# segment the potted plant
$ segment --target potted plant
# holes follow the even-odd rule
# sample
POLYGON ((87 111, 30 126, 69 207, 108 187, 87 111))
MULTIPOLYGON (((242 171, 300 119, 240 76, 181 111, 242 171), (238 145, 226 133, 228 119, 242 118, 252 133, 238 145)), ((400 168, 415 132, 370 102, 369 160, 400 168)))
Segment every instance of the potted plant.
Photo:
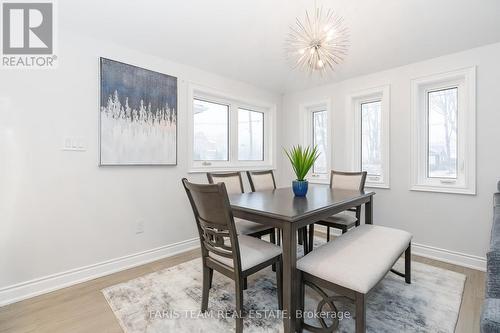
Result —
POLYGON ((318 151, 317 146, 304 148, 300 145, 291 147, 293 148, 287 151, 285 148, 285 152, 291 163, 297 179, 292 182, 293 193, 297 196, 305 196, 307 192, 308 188, 308 182, 305 178, 320 154, 318 151))

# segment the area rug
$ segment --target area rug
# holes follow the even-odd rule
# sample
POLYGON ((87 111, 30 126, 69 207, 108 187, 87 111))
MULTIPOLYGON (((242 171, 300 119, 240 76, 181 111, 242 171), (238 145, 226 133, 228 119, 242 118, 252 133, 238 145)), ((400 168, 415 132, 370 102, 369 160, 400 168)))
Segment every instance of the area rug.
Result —
MULTIPOLYGON (((209 312, 200 313, 202 277, 200 258, 191 261, 107 288, 102 291, 125 333, 155 333, 174 332, 178 333, 213 332, 234 332, 234 285, 231 280, 215 272, 209 299, 209 312)), ((403 278, 389 272, 384 279, 369 295, 367 301, 367 332, 454 332, 461 303, 465 279, 465 275, 412 261, 412 285, 406 285, 403 278)), ((282 315, 278 310, 275 273, 268 268, 248 278, 248 289, 244 291, 244 332, 283 332, 282 315)), ((354 321, 355 313, 353 304, 336 302, 337 314, 332 314, 340 318, 338 332, 354 332, 354 321)), ((315 292, 306 288, 306 314, 312 314, 305 321, 317 326, 318 322, 313 314, 319 299, 315 292)), ((396 269, 404 272, 404 262, 401 260, 396 263, 396 269)), ((328 323, 332 315, 326 313, 328 323)))

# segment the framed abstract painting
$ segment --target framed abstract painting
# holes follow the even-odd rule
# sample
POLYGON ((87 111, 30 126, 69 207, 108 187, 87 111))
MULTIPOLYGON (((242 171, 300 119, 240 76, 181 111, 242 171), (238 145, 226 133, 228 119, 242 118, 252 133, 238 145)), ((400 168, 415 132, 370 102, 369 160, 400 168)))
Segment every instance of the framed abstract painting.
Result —
POLYGON ((177 78, 172 76, 152 71, 105 58, 100 58, 100 165, 177 165, 177 78))

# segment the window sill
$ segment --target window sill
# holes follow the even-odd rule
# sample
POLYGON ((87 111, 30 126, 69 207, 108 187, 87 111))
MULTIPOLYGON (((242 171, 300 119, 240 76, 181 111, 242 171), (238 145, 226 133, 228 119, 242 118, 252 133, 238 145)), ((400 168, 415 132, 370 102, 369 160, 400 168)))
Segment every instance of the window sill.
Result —
POLYGON ((390 185, 389 184, 381 183, 374 183, 366 182, 365 187, 370 188, 375 188, 390 189, 390 185))
POLYGON ((438 186, 422 185, 412 185, 410 188, 411 191, 431 192, 440 193, 457 194, 472 195, 476 195, 476 189, 466 188, 442 187, 438 186))
POLYGON ((308 182, 312 184, 324 184, 329 185, 329 180, 325 179, 307 179, 308 182))

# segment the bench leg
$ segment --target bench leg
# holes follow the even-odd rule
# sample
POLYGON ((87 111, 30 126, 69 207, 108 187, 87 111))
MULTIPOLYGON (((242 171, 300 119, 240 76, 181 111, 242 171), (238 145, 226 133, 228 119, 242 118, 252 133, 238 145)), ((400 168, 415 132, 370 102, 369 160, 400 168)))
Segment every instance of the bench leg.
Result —
POLYGON ((331 227, 327 226, 327 242, 331 241, 330 240, 330 228, 331 227))
POLYGON ((355 326, 355 332, 358 333, 365 333, 366 331, 366 312, 365 295, 360 293, 356 293, 355 300, 356 317, 355 326))
POLYGON ((405 252, 405 281, 407 284, 411 284, 411 241, 408 247, 405 252))

